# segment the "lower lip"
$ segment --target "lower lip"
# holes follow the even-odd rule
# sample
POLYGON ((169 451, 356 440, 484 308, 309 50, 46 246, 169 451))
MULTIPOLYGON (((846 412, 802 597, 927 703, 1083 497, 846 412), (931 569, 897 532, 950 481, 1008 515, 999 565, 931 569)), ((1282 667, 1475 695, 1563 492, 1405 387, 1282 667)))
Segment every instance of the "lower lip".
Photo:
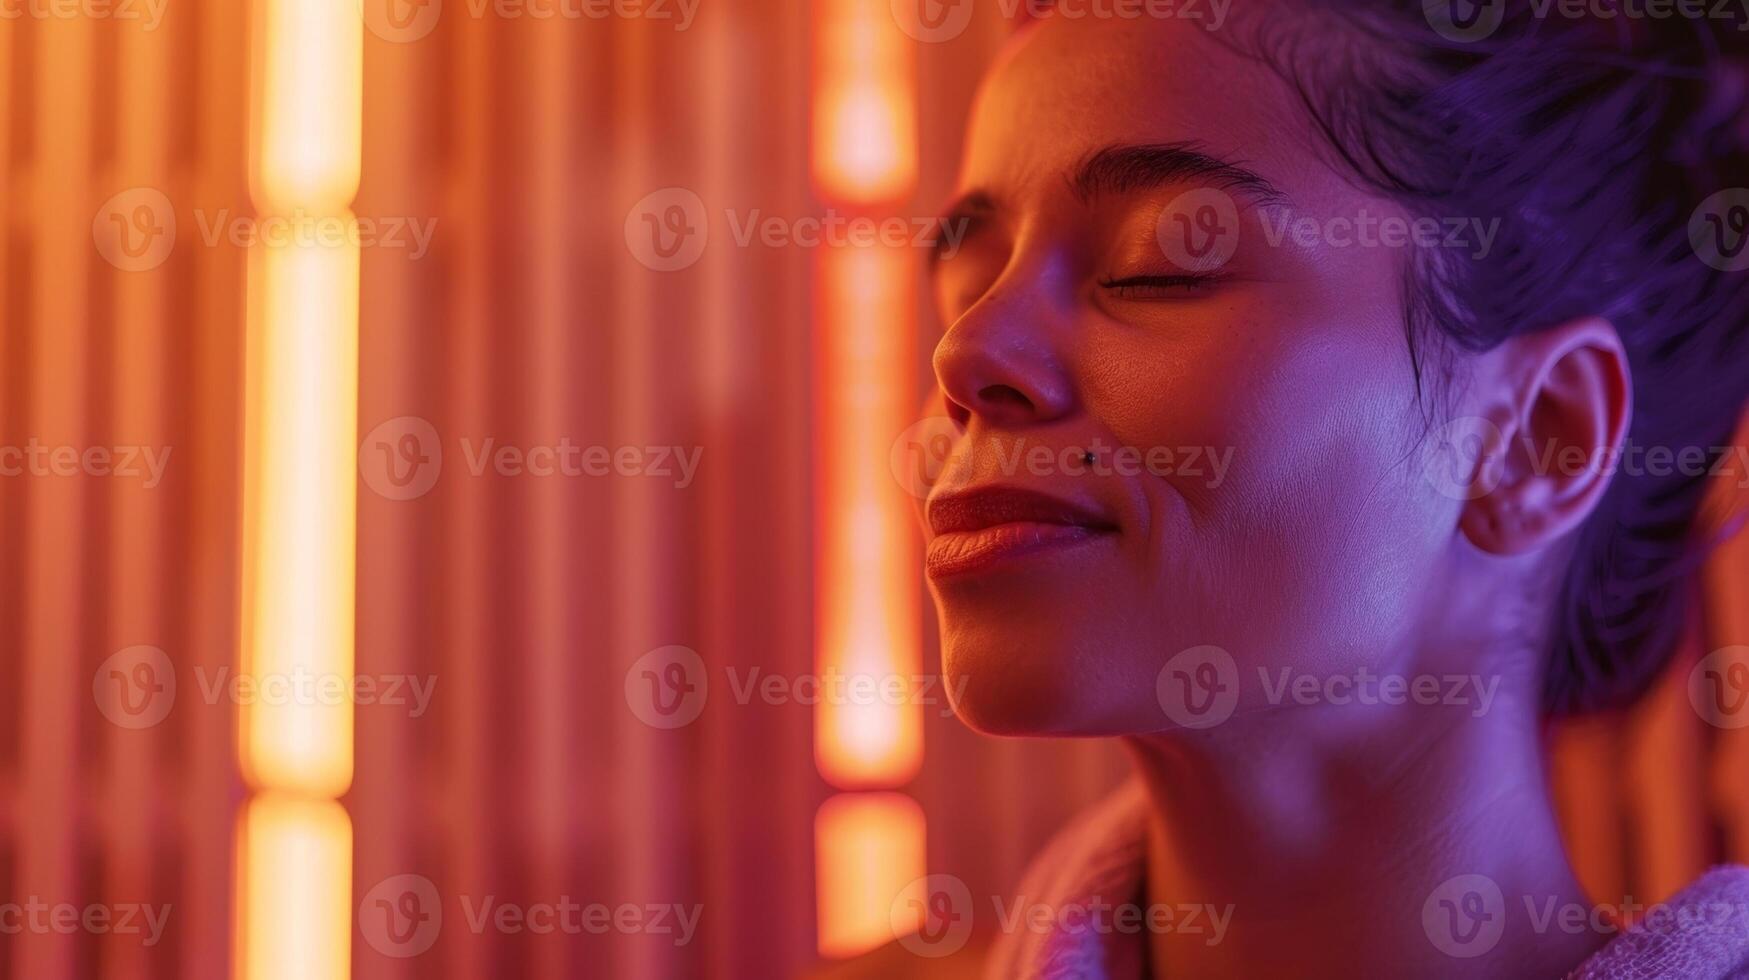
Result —
POLYGON ((1016 522, 996 525, 974 531, 954 532, 938 535, 929 543, 925 563, 928 576, 933 580, 985 571, 1017 560, 1063 549, 1111 533, 1109 530, 1084 526, 1029 522, 1016 522))

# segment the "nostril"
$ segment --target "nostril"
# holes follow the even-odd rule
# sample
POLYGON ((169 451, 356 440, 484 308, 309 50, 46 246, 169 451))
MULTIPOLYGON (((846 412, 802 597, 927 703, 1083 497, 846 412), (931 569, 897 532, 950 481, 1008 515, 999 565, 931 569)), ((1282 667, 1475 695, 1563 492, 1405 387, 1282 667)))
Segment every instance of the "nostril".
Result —
POLYGON ((1018 389, 1005 384, 991 384, 979 390, 978 398, 982 406, 992 409, 1017 409, 1029 412, 1033 407, 1032 401, 1018 389))

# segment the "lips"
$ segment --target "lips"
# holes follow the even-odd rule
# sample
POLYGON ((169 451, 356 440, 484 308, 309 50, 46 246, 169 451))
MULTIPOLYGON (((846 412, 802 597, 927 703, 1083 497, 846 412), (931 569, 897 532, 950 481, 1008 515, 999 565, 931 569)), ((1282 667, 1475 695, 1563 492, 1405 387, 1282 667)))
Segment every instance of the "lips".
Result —
POLYGON ((934 536, 926 554, 926 571, 933 580, 991 569, 1016 560, 1066 548, 1118 531, 1116 523, 1093 506, 1019 487, 988 487, 931 498, 925 514, 934 536))

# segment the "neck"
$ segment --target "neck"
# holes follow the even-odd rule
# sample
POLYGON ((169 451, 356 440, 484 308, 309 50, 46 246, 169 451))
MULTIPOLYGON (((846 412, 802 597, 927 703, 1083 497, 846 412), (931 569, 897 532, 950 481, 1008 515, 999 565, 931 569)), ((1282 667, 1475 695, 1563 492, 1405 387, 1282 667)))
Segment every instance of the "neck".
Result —
POLYGON ((1225 934, 1161 931, 1150 934, 1149 954, 1156 976, 1236 977, 1277 975, 1556 976, 1565 974, 1608 939, 1597 932, 1571 932, 1549 925, 1548 908, 1589 907, 1565 857, 1546 787, 1535 699, 1501 698, 1480 718, 1466 705, 1323 705, 1235 717, 1215 729, 1127 739, 1150 798, 1146 901, 1179 909, 1200 904, 1204 924, 1226 918, 1225 934), (1479 875, 1499 887, 1497 898, 1480 878, 1440 887, 1459 875, 1479 875))

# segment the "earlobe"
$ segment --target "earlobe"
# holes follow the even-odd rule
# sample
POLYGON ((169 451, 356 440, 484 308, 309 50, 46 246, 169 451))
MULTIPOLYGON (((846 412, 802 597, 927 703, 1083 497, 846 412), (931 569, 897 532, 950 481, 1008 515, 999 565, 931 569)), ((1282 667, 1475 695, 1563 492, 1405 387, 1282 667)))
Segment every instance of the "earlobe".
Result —
POLYGON ((1478 464, 1478 492, 1466 503, 1459 525, 1468 540, 1485 552, 1504 555, 1522 554, 1545 546, 1578 527, 1591 514, 1606 491, 1625 444, 1631 412, 1631 383, 1626 353, 1612 323, 1589 316, 1538 333, 1510 339, 1489 355, 1494 362, 1482 396, 1486 401, 1483 414, 1498 432, 1478 464))

